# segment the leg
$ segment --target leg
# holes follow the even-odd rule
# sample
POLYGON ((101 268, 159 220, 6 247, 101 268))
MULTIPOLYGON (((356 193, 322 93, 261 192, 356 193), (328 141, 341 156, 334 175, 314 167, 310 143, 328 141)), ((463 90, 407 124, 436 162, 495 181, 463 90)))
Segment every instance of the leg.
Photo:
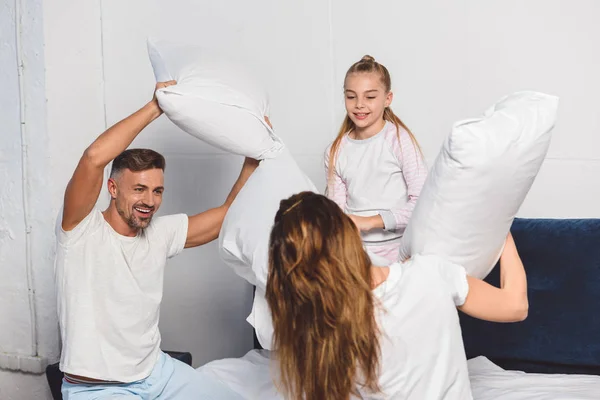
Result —
POLYGON ((135 388, 131 385, 96 385, 74 384, 67 382, 63 380, 61 391, 62 392, 63 400, 102 400, 106 399, 115 400, 119 399, 128 400, 140 400, 143 398, 137 394, 135 388))
POLYGON ((217 400, 240 400, 244 398, 232 390, 221 382, 201 372, 197 371, 188 365, 169 357, 169 360, 165 364, 164 384, 153 385, 152 390, 162 388, 158 394, 154 398, 162 400, 184 400, 188 399, 217 400))

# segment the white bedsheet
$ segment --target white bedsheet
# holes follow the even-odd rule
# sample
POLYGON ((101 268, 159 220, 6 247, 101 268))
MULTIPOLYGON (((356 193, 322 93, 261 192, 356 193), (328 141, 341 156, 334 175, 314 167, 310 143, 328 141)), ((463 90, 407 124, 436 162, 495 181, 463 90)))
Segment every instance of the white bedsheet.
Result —
POLYGON ((240 394, 246 399, 275 400, 283 399, 283 397, 277 390, 273 382, 273 374, 277 372, 270 367, 269 350, 252 350, 241 358, 233 358, 221 360, 217 360, 204 365, 198 369, 218 379, 230 387, 231 389, 240 394))
MULTIPOLYGON (((479 400, 600 400, 600 376, 545 374, 532 374, 515 371, 508 371, 499 367, 484 357, 478 357, 468 361, 469 371, 474 399, 479 400)), ((250 400, 280 400, 284 397, 278 392, 273 382, 272 378, 276 371, 270 367, 269 351, 263 350, 251 350, 243 358, 218 360, 199 368, 228 385, 233 390, 250 400)))
POLYGON ((505 370, 496 365, 483 356, 468 360, 469 372, 474 400, 600 400, 600 376, 584 375, 536 374, 505 370))

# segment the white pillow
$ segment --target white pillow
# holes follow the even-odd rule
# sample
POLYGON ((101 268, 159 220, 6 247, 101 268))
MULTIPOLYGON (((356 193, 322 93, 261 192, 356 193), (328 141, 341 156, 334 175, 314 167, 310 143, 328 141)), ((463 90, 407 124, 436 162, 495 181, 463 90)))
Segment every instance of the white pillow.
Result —
POLYGON ((237 274, 259 287, 265 289, 268 270, 268 243, 275 216, 280 206, 280 201, 303 191, 318 192, 316 187, 299 167, 288 150, 284 149, 276 158, 263 160, 240 191, 231 205, 223 222, 219 237, 219 249, 222 259, 235 270, 237 274))
POLYGON ((316 187, 299 167, 288 150, 284 149, 276 158, 263 160, 240 191, 228 211, 223 222, 219 237, 219 251, 222 258, 238 275, 257 287, 252 311, 247 320, 255 329, 262 347, 270 349, 273 330, 270 311, 264 297, 268 273, 268 248, 270 235, 275 216, 280 206, 280 201, 300 192, 307 191, 318 192, 316 187))
POLYGON ((216 147, 229 152, 258 159, 272 158, 282 150, 283 144, 264 120, 264 116, 268 116, 269 103, 266 91, 239 62, 235 63, 218 54, 197 46, 176 45, 148 40, 148 52, 157 82, 176 80, 178 84, 157 91, 157 98, 161 108, 169 119, 184 131, 216 147))
POLYGON ((507 233, 546 156, 557 114, 558 98, 547 94, 532 92, 517 92, 501 99, 480 117, 457 122, 444 144, 428 176, 403 237, 400 252, 400 260, 418 253, 442 256, 451 262, 464 266, 470 275, 484 279, 499 259, 507 233))

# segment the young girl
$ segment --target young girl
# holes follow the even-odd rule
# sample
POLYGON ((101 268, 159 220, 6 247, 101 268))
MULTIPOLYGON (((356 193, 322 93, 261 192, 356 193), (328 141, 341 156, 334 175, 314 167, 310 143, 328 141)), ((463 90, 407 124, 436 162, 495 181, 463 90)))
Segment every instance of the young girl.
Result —
POLYGON ((355 225, 333 201, 315 193, 303 192, 282 201, 270 236, 269 265, 266 298, 272 313, 273 327, 273 357, 277 366, 275 375, 284 398, 291 400, 347 400, 355 397, 367 399, 421 400, 426 399, 461 400, 472 399, 466 359, 456 307, 473 317, 496 322, 520 321, 526 317, 528 305, 526 275, 512 237, 508 236, 500 261, 502 288, 497 288, 467 275, 464 268, 434 256, 416 256, 407 262, 386 267, 375 267, 366 253, 355 225))
POLYGON ((349 68, 344 81, 345 105, 347 114, 337 137, 327 150, 325 156, 327 175, 327 196, 338 204, 350 217, 361 232, 363 241, 369 251, 392 262, 398 259, 399 241, 409 220, 425 180, 427 171, 420 149, 413 135, 390 108, 393 96, 391 89, 391 79, 388 70, 369 56, 365 56, 349 68))

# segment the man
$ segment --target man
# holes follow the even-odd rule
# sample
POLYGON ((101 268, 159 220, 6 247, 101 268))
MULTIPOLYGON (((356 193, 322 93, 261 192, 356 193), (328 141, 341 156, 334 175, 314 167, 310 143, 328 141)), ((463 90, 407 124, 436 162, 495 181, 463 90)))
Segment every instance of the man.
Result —
MULTIPOLYGON (((140 149, 125 150, 145 127, 162 114, 155 95, 148 104, 99 136, 85 151, 66 189, 62 215, 57 226, 57 242, 56 277, 59 317, 63 347, 60 366, 65 375, 62 390, 65 400, 76 400, 114 398, 157 399, 234 399, 239 397, 220 383, 212 381, 185 364, 171 358, 160 350, 159 311, 162 295, 164 265, 167 259, 176 255, 186 248, 202 245, 217 238, 226 212, 241 188, 258 165, 256 160, 246 159, 238 179, 223 205, 190 217, 181 214, 153 218, 162 202, 165 161, 163 156, 152 150, 140 149), (102 187, 104 167, 114 160, 107 187, 111 197, 109 208, 102 212, 94 207, 102 187)), ((157 84, 156 90, 176 83, 171 81, 157 84)))

